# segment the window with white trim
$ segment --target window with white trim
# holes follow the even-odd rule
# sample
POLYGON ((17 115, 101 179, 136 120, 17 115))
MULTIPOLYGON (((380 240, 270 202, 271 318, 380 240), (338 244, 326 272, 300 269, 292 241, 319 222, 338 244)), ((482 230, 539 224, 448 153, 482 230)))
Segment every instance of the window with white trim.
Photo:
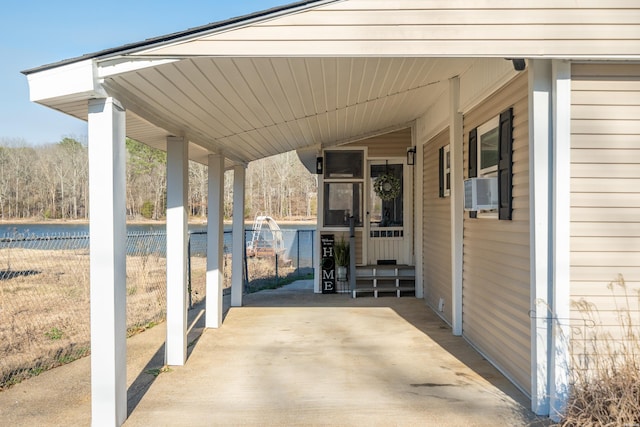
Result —
POLYGON ((439 197, 449 197, 451 192, 451 166, 450 145, 448 144, 439 149, 439 197))
POLYGON ((499 157, 499 116, 498 115, 477 128, 478 140, 478 177, 497 177, 499 157))

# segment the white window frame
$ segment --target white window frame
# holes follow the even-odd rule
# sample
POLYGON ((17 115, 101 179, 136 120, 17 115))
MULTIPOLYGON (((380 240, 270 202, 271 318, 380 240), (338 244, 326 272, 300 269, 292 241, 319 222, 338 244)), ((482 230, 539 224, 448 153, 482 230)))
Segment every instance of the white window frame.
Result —
POLYGON ((478 173, 478 177, 496 177, 498 172, 499 140, 498 142, 496 164, 486 168, 481 168, 482 162, 482 136, 495 129, 499 132, 500 115, 496 115, 495 117, 489 120, 477 128, 477 159, 478 163, 477 167, 478 173))
POLYGON ((450 145, 448 144, 443 147, 443 167, 441 173, 442 173, 443 191, 443 197, 449 197, 451 193, 451 172, 450 149, 450 145))
MULTIPOLYGON (((496 164, 486 168, 481 168, 482 162, 482 136, 495 129, 499 132, 500 118, 499 114, 487 121, 477 128, 477 163, 478 177, 497 177, 498 173, 499 151, 499 133, 498 136, 498 140, 496 164)), ((491 210, 484 210, 478 211, 477 216, 479 218, 499 219, 498 209, 493 209, 491 210)))
MULTIPOLYGON (((350 227, 347 225, 326 225, 327 213, 327 206, 325 202, 326 192, 327 187, 333 184, 348 184, 353 185, 360 184, 360 189, 359 202, 360 210, 359 214, 361 223, 360 225, 356 224, 356 228, 362 228, 366 217, 365 213, 366 211, 364 194, 365 190, 365 179, 367 175, 366 167, 367 163, 367 150, 362 148, 354 147, 340 148, 336 147, 323 151, 324 165, 325 169, 321 175, 322 180, 319 186, 322 191, 321 195, 322 205, 317 207, 322 209, 321 213, 322 217, 322 230, 327 231, 342 231, 350 227), (327 177, 326 168, 328 167, 327 158, 327 152, 338 152, 341 151, 349 151, 358 152, 362 155, 360 156, 362 177, 345 176, 327 177)), ((351 207, 353 204, 353 199, 351 199, 351 207)), ((351 216, 355 213, 350 212, 351 216)))

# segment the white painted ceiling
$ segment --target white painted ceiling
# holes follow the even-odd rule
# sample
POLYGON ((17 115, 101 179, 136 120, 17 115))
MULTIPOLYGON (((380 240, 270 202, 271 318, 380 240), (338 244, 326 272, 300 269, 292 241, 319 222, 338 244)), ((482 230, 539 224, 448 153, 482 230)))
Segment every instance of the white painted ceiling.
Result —
POLYGON ((111 94, 122 102, 127 110, 127 136, 164 150, 167 134, 183 136, 193 143, 190 158, 205 163, 208 151, 223 153, 230 161, 243 163, 296 149, 339 144, 404 127, 419 116, 446 91, 449 78, 461 74, 473 61, 469 59, 398 58, 222 58, 200 57, 179 60, 175 62, 128 72, 109 77, 102 83, 111 94))

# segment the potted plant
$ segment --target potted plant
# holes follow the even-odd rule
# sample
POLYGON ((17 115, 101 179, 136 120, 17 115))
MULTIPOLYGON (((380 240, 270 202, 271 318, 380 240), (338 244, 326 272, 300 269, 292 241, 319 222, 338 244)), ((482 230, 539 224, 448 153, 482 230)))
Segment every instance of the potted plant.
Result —
POLYGON ((334 243, 334 256, 336 267, 336 280, 341 281, 347 281, 347 274, 349 263, 350 250, 349 243, 343 239, 334 243))

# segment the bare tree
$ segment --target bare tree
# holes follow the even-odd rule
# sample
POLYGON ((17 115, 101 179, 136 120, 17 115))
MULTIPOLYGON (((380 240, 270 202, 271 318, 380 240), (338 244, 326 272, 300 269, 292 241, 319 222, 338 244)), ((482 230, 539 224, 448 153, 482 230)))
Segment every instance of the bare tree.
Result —
POLYGON ((141 216, 153 219, 159 219, 164 215, 166 194, 166 153, 127 138, 126 144, 128 153, 127 171, 128 191, 128 211, 132 217, 141 216))
MULTIPOLYGON (((88 218, 88 160, 86 144, 73 137, 65 137, 59 143, 37 146, 28 146, 24 140, 0 140, 0 217, 5 219, 29 217, 50 218, 88 218)), ((250 217, 260 212, 278 217, 301 216, 313 215, 316 206, 313 202, 317 191, 316 176, 309 173, 299 161, 295 153, 291 152, 251 162, 247 168, 245 214, 250 217)), ((162 219, 166 213, 166 153, 127 138, 127 187, 126 191, 127 213, 130 218, 144 217, 152 219, 162 219)), ((208 176, 206 165, 189 162, 189 212, 194 216, 205 218, 207 214, 208 176)), ((233 203, 233 178, 229 175, 233 171, 226 171, 224 177, 224 218, 231 218, 233 203)))
POLYGON ((189 198, 192 216, 199 216, 203 219, 206 218, 207 212, 207 196, 208 170, 207 166, 191 161, 189 163, 189 198))
POLYGON ((87 148, 75 139, 66 136, 58 145, 59 156, 61 167, 59 169, 65 171, 61 173, 61 203, 63 207, 63 218, 65 210, 71 218, 77 219, 79 211, 79 202, 82 198, 81 190, 83 189, 82 182, 88 171, 88 163, 87 148), (64 183, 67 179, 70 188, 69 191, 68 201, 64 201, 64 183))

